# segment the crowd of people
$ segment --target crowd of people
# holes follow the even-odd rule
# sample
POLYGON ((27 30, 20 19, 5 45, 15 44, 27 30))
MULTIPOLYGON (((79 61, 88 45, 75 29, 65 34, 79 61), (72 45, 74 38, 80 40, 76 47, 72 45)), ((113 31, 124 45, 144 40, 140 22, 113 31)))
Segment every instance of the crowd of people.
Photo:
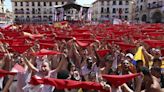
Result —
POLYGON ((116 24, 114 25, 107 22, 103 23, 99 23, 95 24, 86 22, 81 22, 71 23, 64 21, 57 24, 50 24, 52 25, 44 24, 33 24, 11 25, 3 29, 0 29, 0 59, 1 57, 0 66, 0 90, 3 92, 164 92, 164 61, 164 56, 164 24, 116 24))

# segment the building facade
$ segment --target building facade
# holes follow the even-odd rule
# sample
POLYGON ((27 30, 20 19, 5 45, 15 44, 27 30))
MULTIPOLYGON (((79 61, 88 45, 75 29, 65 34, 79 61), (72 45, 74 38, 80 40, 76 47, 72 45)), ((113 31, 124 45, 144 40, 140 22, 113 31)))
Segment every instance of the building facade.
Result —
POLYGON ((131 15, 130 14, 130 7, 129 7, 131 0, 97 0, 92 4, 93 14, 93 20, 112 20, 113 18, 117 18, 125 20, 130 20, 131 15))
POLYGON ((53 11, 54 6, 64 5, 68 3, 73 3, 76 1, 74 0, 11 0, 12 2, 12 7, 14 15, 14 20, 15 22, 24 23, 48 23, 53 21, 53 19, 54 9, 53 11))
POLYGON ((4 13, 4 0, 0 0, 0 13, 4 13))
POLYGON ((164 4, 164 0, 148 0, 147 3, 148 17, 149 22, 154 23, 162 23, 160 22, 164 23, 164 12, 162 8, 163 8, 164 4))
POLYGON ((6 19, 5 16, 4 4, 4 0, 0 0, 0 23, 3 24, 4 24, 6 20, 4 19, 6 19))
POLYGON ((148 18, 146 17, 148 16, 147 3, 148 0, 136 0, 135 2, 134 0, 135 10, 134 9, 135 16, 133 20, 136 20, 136 22, 146 22, 148 18))
POLYGON ((164 22, 164 10, 163 12, 162 8, 164 5, 164 1, 162 0, 137 0, 133 3, 136 5, 135 12, 136 16, 135 14, 135 19, 133 19, 139 22, 144 22, 157 23, 164 22))

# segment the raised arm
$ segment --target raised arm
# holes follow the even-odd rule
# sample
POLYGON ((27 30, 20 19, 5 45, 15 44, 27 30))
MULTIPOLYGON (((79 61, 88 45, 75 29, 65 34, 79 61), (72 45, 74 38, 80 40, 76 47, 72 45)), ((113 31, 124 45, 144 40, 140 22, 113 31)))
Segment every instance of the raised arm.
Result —
POLYGON ((66 58, 64 54, 62 54, 61 59, 59 63, 59 64, 56 69, 52 70, 58 72, 59 70, 60 72, 60 70, 64 64, 66 60, 66 58))
POLYGON ((31 59, 29 60, 25 57, 23 56, 22 60, 23 58, 23 60, 29 68, 30 69, 35 72, 36 72, 40 71, 31 63, 31 59))

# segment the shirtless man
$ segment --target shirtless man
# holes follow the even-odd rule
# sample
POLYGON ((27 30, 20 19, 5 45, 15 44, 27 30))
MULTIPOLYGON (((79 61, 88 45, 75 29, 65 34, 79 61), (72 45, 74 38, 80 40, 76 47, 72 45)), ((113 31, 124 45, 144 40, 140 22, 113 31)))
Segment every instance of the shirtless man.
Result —
POLYGON ((135 92, 164 92, 164 89, 161 88, 157 78, 150 73, 148 68, 144 68, 143 72, 144 76, 143 80, 141 79, 138 80, 137 85, 135 92), (145 81, 145 89, 143 90, 141 90, 142 82, 145 81))

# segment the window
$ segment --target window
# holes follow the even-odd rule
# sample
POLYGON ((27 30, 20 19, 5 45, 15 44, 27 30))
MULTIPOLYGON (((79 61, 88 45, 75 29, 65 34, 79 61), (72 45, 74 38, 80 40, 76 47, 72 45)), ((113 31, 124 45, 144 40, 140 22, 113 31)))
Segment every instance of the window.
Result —
POLYGON ((29 8, 26 9, 26 14, 30 14, 29 8))
POLYGON ((104 1, 103 2, 102 0, 101 5, 104 5, 104 1))
POLYGON ((104 12, 104 8, 102 7, 101 9, 101 13, 103 13, 104 12))
POLYGON ((38 2, 38 6, 40 6, 40 2, 38 2))
POLYGON ((15 9, 15 15, 18 11, 18 9, 15 9))
POLYGON ((116 13, 116 9, 114 7, 113 9, 113 13, 116 13))
POLYGON ((42 13, 41 12, 41 9, 39 7, 38 9, 38 14, 42 13))
POLYGON ((49 21, 52 21, 52 16, 49 16, 49 21))
POLYGON ((142 4, 140 7, 140 11, 144 10, 142 8, 142 4))
POLYGON ((127 8, 125 8, 125 13, 129 13, 129 9, 127 8))
POLYGON ((65 2, 62 2, 62 6, 64 3, 65 2))
POLYGON ((52 14, 52 8, 50 8, 49 11, 50 14, 52 14))
POLYGON ((140 1, 143 2, 143 0, 140 1))
POLYGON ((128 20, 128 16, 125 16, 125 20, 128 20))
POLYGON ((44 9, 44 14, 48 13, 47 12, 47 9, 45 7, 44 9))
POLYGON ((46 6, 46 2, 42 2, 44 3, 44 6, 46 6))
POLYGON ((119 15, 119 19, 122 19, 122 17, 123 16, 119 15))
POLYGON ((32 6, 35 6, 35 4, 36 3, 32 2, 32 6))
POLYGON ((32 14, 35 14, 35 8, 32 8, 32 14))
POLYGON ((52 6, 52 2, 49 2, 49 6, 52 6))
POLYGON ((122 14, 122 8, 119 8, 119 14, 122 14))
POLYGON ((26 6, 29 6, 29 2, 26 2, 26 6))
POLYGON ((119 1, 119 5, 122 5, 122 1, 119 1))
POLYGON ((15 6, 17 6, 17 2, 15 2, 15 6))
POLYGON ((58 5, 58 2, 56 2, 56 5, 58 5))
POLYGON ((110 5, 110 3, 111 2, 107 1, 107 5, 110 5))
POLYGON ((109 11, 109 7, 107 7, 107 13, 111 12, 109 11))
POLYGON ((23 8, 21 8, 21 11, 23 11, 23 8))
POLYGON ((113 5, 116 5, 116 1, 113 1, 113 5))
POLYGON ((30 19, 30 17, 28 15, 26 19, 28 22, 30 19))
POLYGON ((23 2, 22 1, 20 6, 23 6, 23 2))
POLYGON ((129 5, 129 1, 126 1, 126 5, 129 5))

